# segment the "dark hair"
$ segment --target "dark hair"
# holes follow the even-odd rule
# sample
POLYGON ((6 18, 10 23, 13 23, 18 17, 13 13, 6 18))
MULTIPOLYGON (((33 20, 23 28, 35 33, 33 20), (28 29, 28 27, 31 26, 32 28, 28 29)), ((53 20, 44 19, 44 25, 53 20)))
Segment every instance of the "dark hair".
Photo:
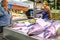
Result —
MULTIPOLYGON (((35 11, 32 9, 28 9, 30 10, 26 11, 26 13, 25 13, 28 18, 29 20, 31 15, 30 16, 31 12, 31 11, 35 11)), ((33 13, 32 12, 32 14, 33 14, 33 13)))

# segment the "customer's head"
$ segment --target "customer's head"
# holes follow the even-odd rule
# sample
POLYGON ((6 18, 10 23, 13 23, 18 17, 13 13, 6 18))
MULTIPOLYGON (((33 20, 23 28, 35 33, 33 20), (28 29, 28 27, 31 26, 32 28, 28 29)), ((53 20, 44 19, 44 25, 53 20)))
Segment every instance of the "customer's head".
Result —
POLYGON ((43 3, 43 7, 49 6, 48 5, 47 1, 44 1, 43 3))
POLYGON ((5 10, 8 10, 8 4, 7 0, 2 0, 1 3, 5 10))

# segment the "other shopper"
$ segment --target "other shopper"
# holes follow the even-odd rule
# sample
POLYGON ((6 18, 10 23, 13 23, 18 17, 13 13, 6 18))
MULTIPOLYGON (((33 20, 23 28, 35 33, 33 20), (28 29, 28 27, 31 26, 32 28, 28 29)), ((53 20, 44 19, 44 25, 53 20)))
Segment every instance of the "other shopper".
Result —
POLYGON ((3 27, 9 26, 10 24, 10 14, 8 13, 8 9, 7 5, 9 4, 6 4, 7 2, 6 0, 0 0, 0 33, 3 33, 3 27), (4 4, 5 1, 6 3, 4 4))
POLYGON ((44 19, 48 19, 52 17, 50 10, 50 8, 46 2, 44 2, 43 5, 42 11, 40 12, 40 16, 44 19))

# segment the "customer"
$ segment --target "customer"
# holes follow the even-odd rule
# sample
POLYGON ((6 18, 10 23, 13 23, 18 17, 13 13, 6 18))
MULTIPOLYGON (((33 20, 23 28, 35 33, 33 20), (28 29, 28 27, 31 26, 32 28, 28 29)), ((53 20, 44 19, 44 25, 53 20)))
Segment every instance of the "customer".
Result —
POLYGON ((8 7, 7 7, 7 4, 5 3, 5 4, 2 3, 6 2, 6 0, 0 0, 0 34, 3 33, 3 27, 9 26, 10 25, 10 14, 8 13, 8 7), (5 6, 4 5, 5 5, 5 6), (3 7, 2 7, 3 6, 3 7))
POLYGON ((48 19, 52 17, 50 10, 50 8, 46 2, 43 3, 43 8, 41 9, 43 9, 40 13, 40 15, 44 20, 45 18, 48 19))

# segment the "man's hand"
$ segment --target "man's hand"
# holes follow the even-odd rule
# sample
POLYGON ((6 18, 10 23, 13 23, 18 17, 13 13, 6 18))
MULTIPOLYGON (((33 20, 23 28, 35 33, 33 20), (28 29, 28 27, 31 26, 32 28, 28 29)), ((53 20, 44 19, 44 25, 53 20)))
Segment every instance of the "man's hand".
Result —
POLYGON ((41 14, 39 14, 39 19, 41 16, 41 19, 43 15, 41 14))

